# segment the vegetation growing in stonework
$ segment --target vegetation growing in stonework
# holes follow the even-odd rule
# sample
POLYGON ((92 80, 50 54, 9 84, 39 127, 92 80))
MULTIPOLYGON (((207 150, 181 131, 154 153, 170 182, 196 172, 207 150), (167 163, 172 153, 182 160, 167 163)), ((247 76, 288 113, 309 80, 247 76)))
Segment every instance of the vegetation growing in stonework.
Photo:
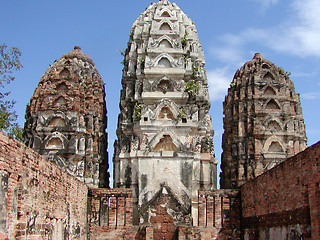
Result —
POLYGON ((140 61, 140 69, 143 70, 144 70, 145 66, 145 57, 143 57, 140 61))
POLYGON ((126 53, 127 49, 123 49, 123 50, 118 49, 118 50, 120 53, 124 58, 124 60, 120 63, 124 66, 123 70, 126 71, 128 70, 128 61, 126 59, 126 53))
POLYGON ((188 32, 185 32, 184 36, 181 40, 182 47, 183 49, 187 46, 188 40, 187 41, 188 32))
POLYGON ((182 56, 184 60, 185 64, 186 65, 187 65, 188 55, 189 54, 183 54, 182 56))
POLYGON ((162 92, 165 94, 166 92, 167 94, 168 88, 167 86, 163 86, 162 88, 162 92))
POLYGON ((193 66, 193 75, 195 76, 199 70, 199 67, 195 66, 193 66))
POLYGON ((186 115, 182 108, 180 108, 178 112, 178 117, 181 118, 185 118, 186 116, 186 115))
POLYGON ((199 94, 198 93, 200 89, 200 88, 199 84, 195 83, 195 81, 194 80, 190 80, 186 85, 185 91, 189 94, 189 97, 193 97, 197 95, 195 94, 199 94))
POLYGON ((134 33, 132 32, 130 32, 129 35, 130 39, 134 39, 133 38, 134 33))
POLYGON ((279 67, 278 70, 280 74, 285 76, 285 79, 289 79, 289 78, 291 74, 291 72, 286 72, 282 69, 284 68, 279 67))
POLYGON ((206 71, 204 67, 200 66, 201 67, 193 65, 193 69, 192 67, 193 72, 193 76, 195 77, 199 76, 198 73, 201 69, 202 70, 206 71))
POLYGON ((14 47, 8 49, 6 45, 2 44, 0 47, 0 107, 0 130, 1 130, 7 133, 11 136, 13 136, 19 140, 23 140, 22 134, 23 130, 16 124, 17 116, 13 109, 15 102, 14 100, 8 100, 7 98, 11 92, 6 92, 1 90, 6 86, 4 85, 10 83, 15 79, 12 75, 13 71, 19 70, 23 67, 19 59, 21 53, 19 49, 14 47))
POLYGON ((134 107, 133 120, 135 121, 139 121, 141 118, 141 111, 143 107, 144 106, 140 103, 136 102, 134 107))
POLYGON ((234 82, 233 81, 230 85, 231 88, 236 86, 236 83, 234 82))

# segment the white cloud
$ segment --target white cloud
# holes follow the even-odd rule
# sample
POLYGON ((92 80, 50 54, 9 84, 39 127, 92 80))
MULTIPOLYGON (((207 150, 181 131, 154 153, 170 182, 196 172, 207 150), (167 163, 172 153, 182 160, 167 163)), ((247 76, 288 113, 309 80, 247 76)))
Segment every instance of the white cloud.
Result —
MULTIPOLYGON (((221 41, 222 45, 211 49, 211 54, 217 59, 223 62, 227 62, 228 61, 233 64, 237 64, 239 62, 243 62, 243 57, 245 52, 245 47, 252 43, 267 47, 275 51, 283 52, 301 57, 320 57, 320 7, 319 0, 295 0, 292 2, 290 16, 276 26, 269 28, 262 29, 256 28, 248 28, 237 34, 227 34, 220 37, 219 40, 221 41)), ((266 5, 275 4, 279 0, 270 0, 263 4, 266 5)), ((263 1, 253 0, 262 3, 263 1)))
POLYGON ((257 3, 258 5, 259 3, 261 13, 264 13, 270 6, 278 3, 280 1, 278 0, 251 0, 257 3))
POLYGON ((293 11, 290 18, 285 22, 278 26, 273 29, 265 31, 270 36, 267 40, 271 48, 279 51, 291 53, 297 55, 301 57, 306 57, 311 56, 320 57, 320 7, 319 0, 294 0, 291 6, 293 11), (275 33, 271 34, 268 33, 275 33))
MULTIPOLYGON (((226 34, 218 38, 220 45, 215 43, 215 47, 211 48, 209 52, 215 59, 224 64, 225 68, 218 68, 208 71, 209 88, 211 100, 223 100, 236 68, 240 68, 248 57, 249 52, 253 57, 256 45, 265 47, 277 52, 282 52, 300 57, 320 57, 320 5, 317 0, 293 0, 290 6, 290 15, 277 25, 269 28, 244 28, 240 33, 234 34, 226 34)), ((301 95, 302 98, 309 99, 320 99, 320 92, 310 92, 301 95)), ((315 75, 318 71, 318 68, 314 72, 295 74, 296 77, 315 75)), ((267 6, 278 3, 278 0, 269 0, 267 6)), ((258 2, 263 2, 256 0, 252 0, 258 2)))
POLYGON ((217 68, 213 70, 209 70, 208 69, 207 74, 209 85, 209 91, 210 99, 211 101, 215 101, 224 100, 225 97, 227 93, 227 90, 231 83, 233 78, 233 73, 229 70, 228 66, 224 68, 217 68))
POLYGON ((236 66, 240 65, 243 61, 242 54, 243 56, 243 53, 241 49, 231 45, 230 45, 226 48, 212 48, 210 49, 210 53, 217 59, 222 62, 225 63, 231 64, 236 66))
POLYGON ((310 92, 308 93, 303 93, 301 94, 301 98, 307 99, 309 100, 313 100, 320 99, 320 92, 310 92))

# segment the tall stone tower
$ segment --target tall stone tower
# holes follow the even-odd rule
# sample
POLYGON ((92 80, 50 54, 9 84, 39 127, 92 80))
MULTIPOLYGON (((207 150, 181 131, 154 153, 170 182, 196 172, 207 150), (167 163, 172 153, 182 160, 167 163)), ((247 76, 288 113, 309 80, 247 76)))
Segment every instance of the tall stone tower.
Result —
POLYGON ((161 0, 147 8, 134 23, 131 30, 128 46, 124 53, 122 85, 120 101, 120 111, 117 133, 118 139, 115 143, 114 166, 114 186, 122 188, 126 187, 134 189, 134 217, 135 223, 149 223, 155 221, 153 217, 157 203, 164 203, 175 223, 181 223, 189 221, 191 211, 196 212, 196 207, 192 208, 193 199, 197 199, 199 189, 211 189, 216 188, 216 167, 217 161, 214 157, 212 138, 213 134, 211 118, 208 112, 210 107, 204 57, 203 51, 199 42, 195 25, 181 10, 177 5, 166 0, 161 0))
POLYGON ((70 173, 74 175, 80 180, 93 187, 104 186, 108 186, 108 164, 106 148, 107 147, 106 134, 106 110, 104 84, 93 62, 89 56, 83 54, 80 47, 76 46, 72 51, 64 55, 57 61, 53 63, 41 78, 39 83, 31 99, 26 111, 25 136, 26 145, 32 148, 49 159, 56 162, 60 166, 70 173))
POLYGON ((243 67, 237 71, 231 84, 224 102, 224 125, 222 163, 221 184, 221 188, 235 188, 250 180, 266 171, 288 157, 292 156, 303 150, 307 147, 305 127, 302 112, 299 95, 295 91, 293 83, 289 78, 289 74, 284 72, 283 69, 276 66, 271 62, 265 59, 258 52, 252 60, 245 63, 243 67))

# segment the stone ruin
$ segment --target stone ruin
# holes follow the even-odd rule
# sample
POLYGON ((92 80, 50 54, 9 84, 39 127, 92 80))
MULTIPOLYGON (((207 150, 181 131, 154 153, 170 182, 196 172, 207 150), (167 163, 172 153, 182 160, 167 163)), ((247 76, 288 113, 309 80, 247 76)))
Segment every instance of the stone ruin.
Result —
POLYGON ((26 110, 25 145, 0 133, 0 239, 229 239, 320 239, 320 228, 320 173, 319 164, 320 143, 306 149, 306 136, 299 96, 296 92, 288 74, 258 54, 237 71, 228 91, 224 104, 224 124, 221 184, 222 189, 216 189, 216 164, 212 142, 213 132, 209 112, 210 105, 204 57, 195 26, 177 5, 166 0, 161 0, 146 9, 133 24, 127 48, 124 52, 122 86, 120 101, 120 111, 113 159, 114 169, 114 188, 110 190, 107 158, 106 111, 104 84, 92 60, 77 47, 53 63, 42 77, 26 110))
POLYGON ((198 198, 198 189, 216 189, 216 169, 217 161, 214 156, 213 145, 213 134, 211 118, 208 112, 210 107, 208 88, 208 83, 204 66, 205 62, 203 51, 199 42, 195 25, 181 10, 176 4, 164 0, 152 5, 140 15, 131 28, 130 37, 127 48, 124 52, 122 86, 120 101, 120 112, 117 133, 118 139, 115 143, 114 166, 114 183, 116 188, 133 188, 134 219, 136 224, 147 224, 151 222, 158 203, 162 202, 161 198, 165 198, 166 206, 175 223, 190 223, 190 213, 197 215, 197 208, 191 204, 198 198))
POLYGON ((61 167, 71 174, 90 186, 99 187, 104 187, 109 186, 108 164, 106 148, 107 148, 106 123, 106 109, 104 84, 93 62, 89 56, 83 54, 80 47, 76 46, 72 51, 64 55, 57 61, 53 63, 41 78, 39 83, 31 99, 26 111, 26 121, 24 130, 25 144, 50 160, 55 162, 61 167))
POLYGON ((271 62, 263 58, 260 54, 256 53, 252 60, 247 62, 237 71, 231 84, 224 102, 224 125, 222 162, 221 185, 222 188, 237 188, 246 182, 258 176, 288 158, 298 153, 307 147, 307 141, 305 128, 299 96, 295 91, 293 83, 289 77, 290 73, 286 72, 271 62))

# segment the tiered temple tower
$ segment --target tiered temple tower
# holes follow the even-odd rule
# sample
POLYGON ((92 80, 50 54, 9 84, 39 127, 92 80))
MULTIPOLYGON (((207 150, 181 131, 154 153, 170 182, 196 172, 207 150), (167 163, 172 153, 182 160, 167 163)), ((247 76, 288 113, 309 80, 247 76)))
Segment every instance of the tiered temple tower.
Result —
POLYGON ((76 46, 72 51, 64 55, 57 61, 53 63, 41 78, 39 84, 34 93, 26 110, 25 137, 26 145, 32 148, 49 159, 56 162, 60 166, 90 186, 97 187, 99 186, 104 187, 108 186, 108 175, 107 171, 108 167, 106 147, 107 147, 106 134, 106 110, 104 84, 93 62, 89 56, 83 54, 80 47, 76 46))
POLYGON ((283 71, 283 69, 276 66, 271 62, 265 59, 258 52, 252 60, 247 62, 241 69, 237 71, 231 84, 224 102, 224 124, 222 164, 221 183, 221 188, 236 188, 249 180, 254 178, 271 168, 288 157, 292 156, 303 150, 307 147, 307 143, 305 128, 299 96, 295 91, 293 83, 289 78, 290 74, 283 71))
POLYGON ((198 198, 198 189, 216 189, 216 167, 217 161, 214 157, 213 144, 213 134, 211 118, 208 112, 210 107, 204 57, 195 26, 176 4, 172 4, 166 0, 161 0, 146 9, 133 24, 127 48, 124 53, 122 85, 120 101, 120 110, 117 133, 118 139, 115 143, 114 164, 114 187, 121 188, 132 188, 134 192, 134 223, 148 223, 156 221, 153 217, 161 204, 165 205, 173 218, 174 223, 182 223, 190 221, 191 211, 196 214, 197 208, 192 208, 192 202, 198 198))

